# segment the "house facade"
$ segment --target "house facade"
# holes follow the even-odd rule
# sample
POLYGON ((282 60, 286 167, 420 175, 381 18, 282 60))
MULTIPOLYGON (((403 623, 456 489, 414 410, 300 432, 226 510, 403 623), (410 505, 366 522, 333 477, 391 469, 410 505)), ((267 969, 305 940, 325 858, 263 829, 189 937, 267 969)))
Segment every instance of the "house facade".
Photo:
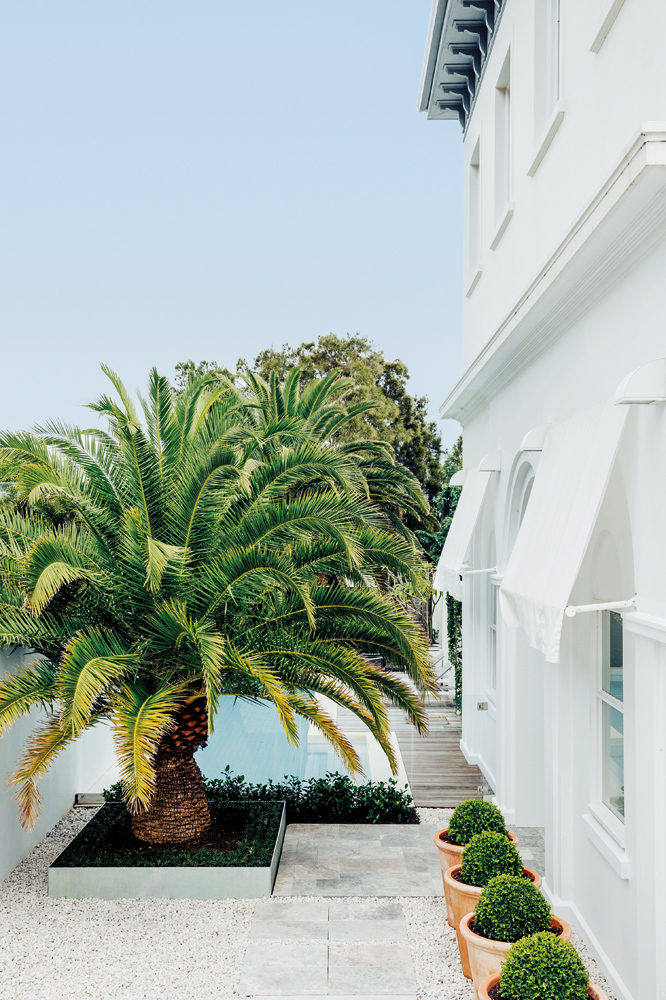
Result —
POLYGON ((547 867, 544 888, 555 910, 581 934, 622 1000, 666 1000, 660 959, 666 935, 666 170, 666 74, 663 70, 666 6, 647 0, 434 0, 419 109, 461 131, 465 152, 464 373, 441 406, 441 414, 463 424, 464 466, 460 503, 437 570, 436 586, 463 601, 463 751, 483 772, 509 822, 545 828, 547 867), (629 44, 642 25, 640 52, 629 44))

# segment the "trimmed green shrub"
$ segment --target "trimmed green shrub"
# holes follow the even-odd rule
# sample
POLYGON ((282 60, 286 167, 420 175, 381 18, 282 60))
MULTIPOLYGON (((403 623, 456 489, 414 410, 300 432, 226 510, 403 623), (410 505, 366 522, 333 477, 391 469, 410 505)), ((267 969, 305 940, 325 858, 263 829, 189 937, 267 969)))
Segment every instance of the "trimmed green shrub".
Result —
POLYGON ((461 865, 462 863, 461 880, 468 885, 479 887, 485 887, 491 879, 502 874, 508 874, 522 877, 523 867, 520 856, 515 846, 504 834, 487 831, 474 836, 462 852, 461 865))
POLYGON ((453 813, 449 823, 448 834, 451 843, 461 846, 467 845, 475 835, 485 831, 490 831, 507 834, 504 818, 498 807, 491 803, 475 799, 468 799, 457 806, 453 813))
MULTIPOLYGON (((329 772, 324 778, 300 779, 294 776, 287 777, 281 782, 270 781, 266 784, 246 783, 243 775, 235 775, 227 765, 221 778, 203 780, 209 806, 229 801, 259 802, 286 801, 287 823, 419 823, 407 785, 402 790, 393 778, 385 782, 370 782, 356 786, 348 776, 329 772)), ((115 785, 103 794, 108 802, 122 798, 121 785, 115 785)))
MULTIPOLYGON (((492 940, 514 943, 521 938, 549 929, 551 917, 549 904, 530 879, 520 876, 504 874, 491 879, 484 888, 474 911, 474 919, 475 931, 492 940)), ((554 938, 553 934, 548 932, 549 936, 554 938)))
POLYGON ((589 978, 586 968, 572 944, 548 932, 540 932, 517 942, 510 950, 502 966, 499 993, 503 1000, 563 1000, 586 1000, 589 978))

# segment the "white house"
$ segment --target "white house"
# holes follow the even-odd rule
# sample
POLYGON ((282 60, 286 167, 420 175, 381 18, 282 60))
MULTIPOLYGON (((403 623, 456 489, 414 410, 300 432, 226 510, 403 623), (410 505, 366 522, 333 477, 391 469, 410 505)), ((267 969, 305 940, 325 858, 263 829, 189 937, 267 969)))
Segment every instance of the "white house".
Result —
POLYGON ((438 568, 437 583, 463 601, 463 751, 481 769, 511 823, 545 827, 547 861, 545 888, 557 913, 569 919, 595 953, 618 997, 645 1000, 666 999, 662 957, 666 940, 666 77, 664 66, 666 5, 655 0, 435 0, 420 98, 420 110, 462 129, 465 154, 464 373, 442 405, 441 415, 461 421, 465 438, 462 498, 438 568))

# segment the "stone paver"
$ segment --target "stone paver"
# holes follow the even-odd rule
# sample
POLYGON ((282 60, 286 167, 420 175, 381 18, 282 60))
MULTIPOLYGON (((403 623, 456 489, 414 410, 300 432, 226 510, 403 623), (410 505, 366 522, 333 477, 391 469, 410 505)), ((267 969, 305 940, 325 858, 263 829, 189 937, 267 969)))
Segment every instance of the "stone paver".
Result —
POLYGON ((282 902, 270 900, 258 903, 255 909, 239 990, 241 994, 263 998, 317 996, 353 997, 358 1000, 415 1000, 416 982, 407 939, 403 907, 398 903, 335 901, 330 903, 282 902))
POLYGON ((274 889, 274 896, 360 896, 381 897, 442 895, 443 891, 437 853, 432 844, 432 828, 424 825, 382 825, 330 824, 326 825, 292 824, 287 828, 279 870, 274 889))

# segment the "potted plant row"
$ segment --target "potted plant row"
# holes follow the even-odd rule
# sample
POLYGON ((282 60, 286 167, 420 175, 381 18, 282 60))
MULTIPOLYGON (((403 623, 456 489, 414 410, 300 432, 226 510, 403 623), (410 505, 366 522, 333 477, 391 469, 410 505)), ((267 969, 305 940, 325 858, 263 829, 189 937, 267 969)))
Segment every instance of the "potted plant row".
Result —
POLYGON ((540 892, 541 879, 537 872, 523 866, 517 850, 517 839, 507 831, 501 811, 491 803, 468 799, 454 811, 447 829, 436 832, 435 839, 439 852, 449 922, 456 930, 463 974, 472 979, 478 1000, 566 1000, 605 999, 601 990, 590 983, 585 966, 569 941, 570 927, 566 922, 551 914, 549 905, 540 892))
MULTIPOLYGON (((505 835, 517 848, 518 840, 515 835, 507 830, 504 818, 500 809, 492 803, 474 799, 468 799, 458 805, 454 811, 449 822, 449 826, 435 833, 434 841, 438 849, 445 896, 447 889, 445 875, 450 868, 461 863, 462 852, 474 836, 483 832, 495 832, 505 835)), ((449 924, 454 927, 450 913, 449 914, 449 924)))
POLYGON ((601 989, 590 982, 587 970, 572 944, 548 931, 543 931, 517 941, 510 949, 502 965, 501 972, 490 975, 480 984, 477 995, 480 1000, 549 1000, 607 1000, 601 989))
POLYGON ((535 871, 524 867, 515 845, 502 833, 484 832, 474 836, 462 853, 461 862, 449 868, 445 874, 445 891, 449 921, 456 931, 463 972, 467 978, 473 978, 470 968, 466 938, 461 935, 461 921, 474 911, 484 889, 492 879, 499 875, 508 874, 529 885, 540 885, 540 876, 535 871))
POLYGON ((539 932, 549 932, 551 936, 569 940, 570 928, 566 922, 552 915, 547 901, 533 882, 521 875, 503 874, 489 880, 480 894, 474 911, 466 914, 461 920, 459 928, 459 941, 464 942, 467 959, 477 994, 481 983, 491 974, 499 973, 502 961, 516 941, 539 932))

